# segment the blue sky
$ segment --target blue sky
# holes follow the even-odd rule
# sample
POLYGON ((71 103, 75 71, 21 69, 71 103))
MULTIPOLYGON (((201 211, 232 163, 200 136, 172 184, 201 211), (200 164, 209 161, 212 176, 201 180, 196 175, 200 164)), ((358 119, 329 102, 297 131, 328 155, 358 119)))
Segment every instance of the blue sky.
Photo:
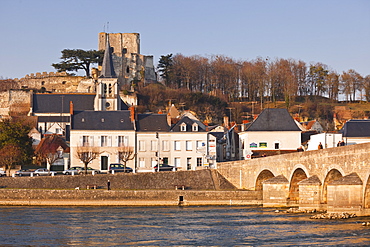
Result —
POLYGON ((141 53, 145 55, 153 55, 156 64, 161 55, 180 53, 187 56, 196 55, 206 56, 215 55, 224 55, 239 60, 252 60, 258 57, 281 58, 301 60, 309 64, 319 62, 326 64, 330 69, 340 73, 353 68, 363 76, 370 75, 370 0, 207 0, 46 0, 0 0, 0 78, 20 78, 30 73, 55 71, 51 64, 60 62, 61 49, 97 49, 98 33, 104 31, 112 33, 140 33, 141 41, 141 53))

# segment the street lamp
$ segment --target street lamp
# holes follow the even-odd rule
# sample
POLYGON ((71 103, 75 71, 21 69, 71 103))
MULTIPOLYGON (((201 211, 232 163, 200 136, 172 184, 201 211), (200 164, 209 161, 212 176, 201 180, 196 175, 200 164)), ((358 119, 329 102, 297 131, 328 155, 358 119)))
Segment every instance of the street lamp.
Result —
POLYGON ((157 170, 159 173, 160 169, 160 155, 159 151, 160 152, 159 134, 160 133, 156 132, 157 146, 157 170))

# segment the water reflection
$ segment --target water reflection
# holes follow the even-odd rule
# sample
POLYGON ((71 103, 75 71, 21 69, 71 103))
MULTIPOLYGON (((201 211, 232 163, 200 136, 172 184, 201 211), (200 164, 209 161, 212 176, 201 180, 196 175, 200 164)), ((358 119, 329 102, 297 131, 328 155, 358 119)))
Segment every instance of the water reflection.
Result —
POLYGON ((370 228, 361 226, 361 222, 370 220, 357 218, 336 221, 328 220, 311 220, 308 215, 274 213, 274 209, 269 209, 246 207, 57 207, 0 207, 0 227, 2 231, 0 237, 2 245, 61 246, 99 246, 131 245, 138 246, 166 246, 170 245, 221 246, 290 246, 294 245, 319 246, 356 245, 361 246, 369 244, 369 236, 370 228))

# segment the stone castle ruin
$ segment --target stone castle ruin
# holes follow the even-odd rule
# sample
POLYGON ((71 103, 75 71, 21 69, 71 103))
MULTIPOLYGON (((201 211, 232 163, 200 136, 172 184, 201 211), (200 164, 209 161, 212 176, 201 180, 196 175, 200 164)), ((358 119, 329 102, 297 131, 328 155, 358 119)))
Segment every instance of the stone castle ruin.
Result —
MULTIPOLYGON (((100 65, 98 68, 92 68, 91 72, 92 78, 88 78, 81 76, 72 76, 65 72, 53 72, 31 73, 20 79, 16 78, 14 80, 18 85, 18 89, 11 90, 6 92, 0 92, 0 118, 8 117, 14 113, 20 113, 29 112, 31 104, 32 95, 34 90, 41 92, 62 93, 95 93, 97 81, 102 69, 100 65)), ((99 33, 98 40, 98 50, 105 50, 106 46, 107 38, 109 38, 111 49, 114 69, 117 75, 119 84, 121 89, 128 89, 134 84, 140 82, 144 85, 151 83, 156 82, 156 75, 153 60, 153 56, 140 55, 140 35, 137 33, 104 33, 99 33)), ((130 95, 119 94, 125 98, 123 100, 134 106, 137 100, 130 98, 130 95)))
POLYGON ((99 33, 98 50, 104 50, 106 46, 107 38, 109 38, 109 42, 112 49, 112 55, 114 70, 118 78, 118 81, 121 86, 130 85, 138 81, 142 81, 145 84, 151 83, 156 81, 156 76, 153 63, 153 56, 145 56, 140 54, 140 35, 137 33, 112 33, 110 34, 102 32, 103 33, 99 33))

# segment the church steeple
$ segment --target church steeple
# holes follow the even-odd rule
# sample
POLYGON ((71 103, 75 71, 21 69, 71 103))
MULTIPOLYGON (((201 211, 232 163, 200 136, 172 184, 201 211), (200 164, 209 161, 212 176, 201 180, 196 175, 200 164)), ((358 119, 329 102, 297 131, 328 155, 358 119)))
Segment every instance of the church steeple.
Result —
POLYGON ((116 74, 114 70, 112 56, 111 49, 109 41, 109 35, 107 34, 106 46, 103 60, 102 69, 100 77, 103 78, 117 78, 116 74))

